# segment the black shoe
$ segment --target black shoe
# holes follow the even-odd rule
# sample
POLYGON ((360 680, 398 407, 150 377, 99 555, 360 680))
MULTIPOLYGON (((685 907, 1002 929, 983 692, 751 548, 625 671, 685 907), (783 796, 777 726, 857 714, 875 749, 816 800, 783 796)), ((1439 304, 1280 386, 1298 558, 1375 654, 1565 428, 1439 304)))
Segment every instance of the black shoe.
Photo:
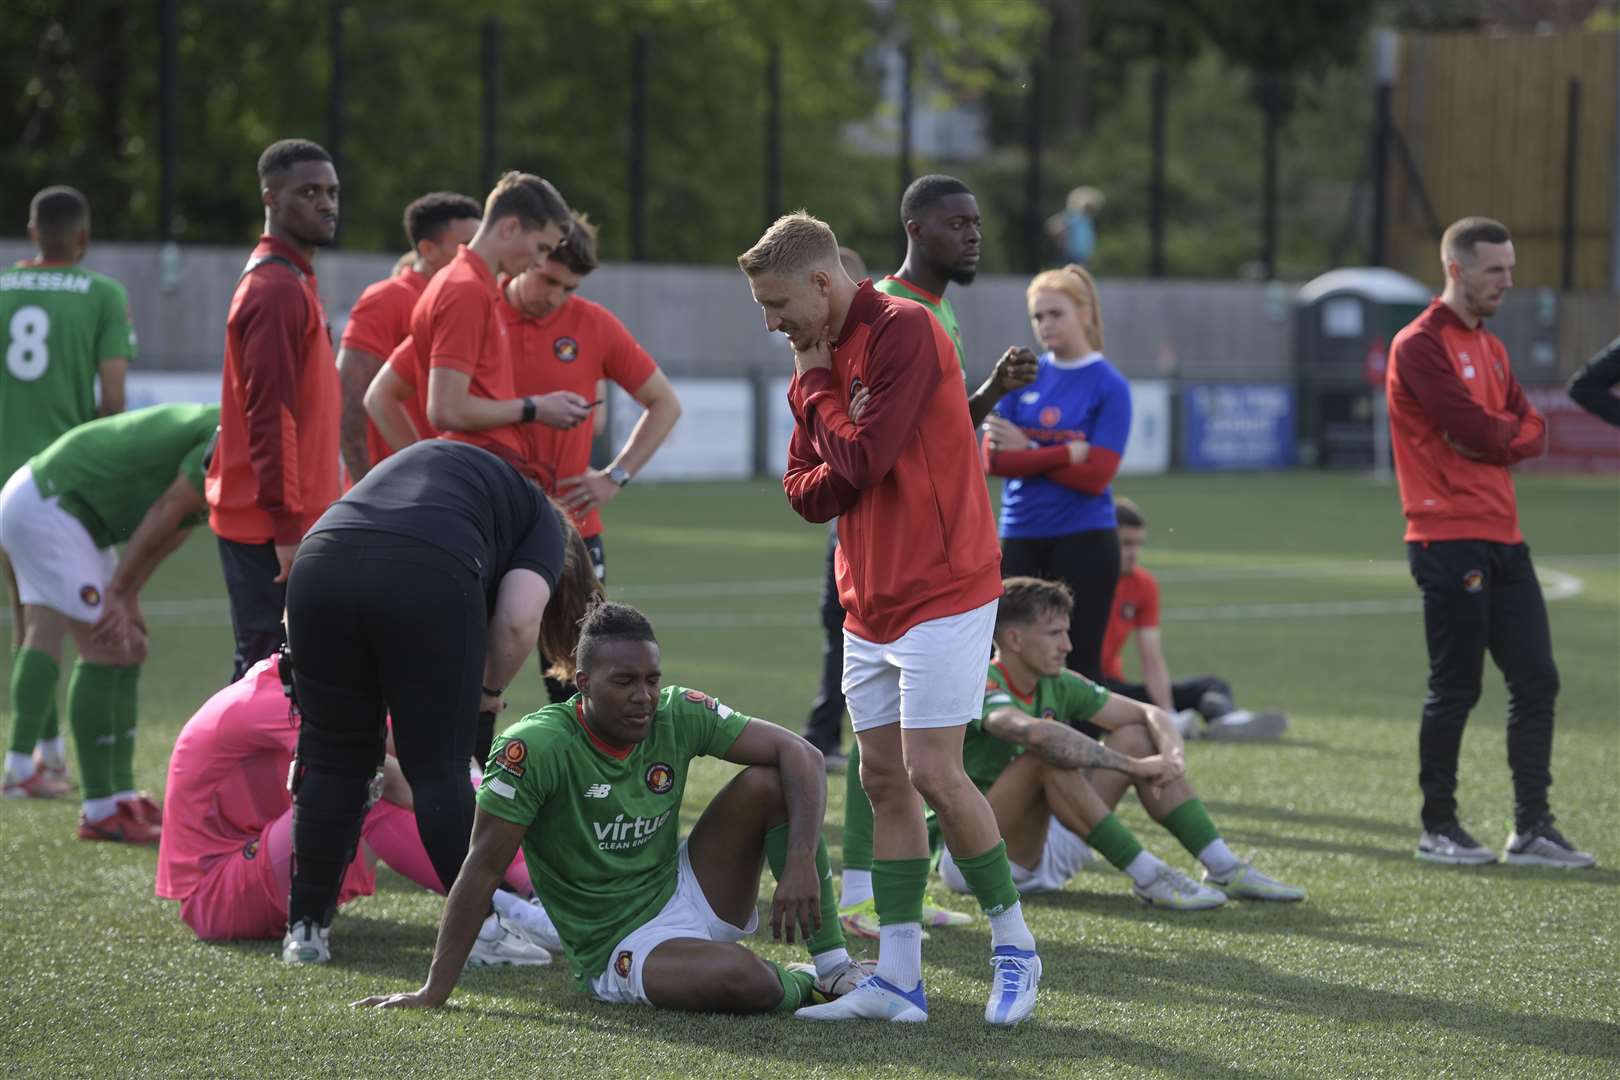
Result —
POLYGON ((829 773, 842 773, 846 771, 848 766, 848 757, 839 747, 823 751, 825 771, 829 773))

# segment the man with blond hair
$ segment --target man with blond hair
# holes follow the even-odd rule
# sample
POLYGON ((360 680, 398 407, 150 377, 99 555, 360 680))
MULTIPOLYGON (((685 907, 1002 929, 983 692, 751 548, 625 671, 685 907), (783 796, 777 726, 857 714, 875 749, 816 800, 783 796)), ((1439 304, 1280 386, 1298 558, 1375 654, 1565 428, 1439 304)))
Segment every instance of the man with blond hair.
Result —
POLYGON ((793 509, 814 523, 838 516, 837 578, 846 615, 843 687, 861 751, 861 779, 875 811, 873 889, 881 930, 877 973, 835 1002, 799 1010, 798 1017, 815 1020, 867 1018, 916 1022, 928 1018, 921 976, 921 909, 929 866, 924 800, 934 808, 963 878, 990 918, 993 979, 985 1020, 996 1025, 1014 1025, 1034 1011, 1040 966, 992 811, 963 769, 963 731, 980 708, 1000 586, 1000 558, 955 344, 925 308, 852 281, 839 263, 837 238, 826 224, 802 211, 781 218, 738 260, 770 331, 785 334, 796 352, 789 401, 795 421, 783 485, 793 509))

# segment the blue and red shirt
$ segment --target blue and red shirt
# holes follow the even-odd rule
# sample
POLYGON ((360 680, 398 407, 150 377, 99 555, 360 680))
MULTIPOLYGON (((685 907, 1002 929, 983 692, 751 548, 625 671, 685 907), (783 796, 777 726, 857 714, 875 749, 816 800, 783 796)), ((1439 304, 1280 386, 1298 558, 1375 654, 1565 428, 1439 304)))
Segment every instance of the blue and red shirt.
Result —
POLYGON ((1092 447, 1087 461, 1080 466, 1058 467, 1025 476, 991 466, 991 472, 1010 476, 1003 490, 1000 534, 1003 539, 1034 539, 1116 527, 1110 481, 1129 438, 1132 410, 1129 382, 1098 352, 1073 361, 1057 360, 1050 352, 1041 356, 1035 382, 1001 399, 995 412, 1018 426, 1040 447, 1060 447, 1082 438, 1092 447), (1064 482, 1068 471, 1100 473, 1085 483, 1064 482))

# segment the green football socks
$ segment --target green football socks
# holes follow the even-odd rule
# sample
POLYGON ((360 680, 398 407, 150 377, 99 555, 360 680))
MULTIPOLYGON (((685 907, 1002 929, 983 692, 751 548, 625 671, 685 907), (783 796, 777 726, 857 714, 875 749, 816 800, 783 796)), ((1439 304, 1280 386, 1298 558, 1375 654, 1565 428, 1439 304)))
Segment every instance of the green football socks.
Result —
POLYGON ((1086 842, 1112 865, 1124 872, 1144 849, 1135 836, 1113 813, 1109 813, 1090 832, 1085 838, 1086 842))
MULTIPOLYGON (((846 943, 839 917, 838 906, 831 875, 829 852, 824 838, 818 838, 815 860, 816 869, 820 882, 821 928, 805 943, 812 957, 830 950, 845 948, 846 943)), ((767 831, 764 838, 766 857, 773 874, 779 881, 786 866, 789 829, 785 823, 767 831)))
POLYGON ((60 672, 60 663, 45 652, 21 647, 15 652, 10 690, 13 720, 9 751, 31 756, 36 744, 42 736, 50 715, 54 712, 56 687, 60 672))
POLYGON ((118 700, 126 668, 75 661, 69 681, 67 695, 67 716, 78 754, 81 786, 85 800, 109 798, 119 790, 115 785, 119 744, 118 700))

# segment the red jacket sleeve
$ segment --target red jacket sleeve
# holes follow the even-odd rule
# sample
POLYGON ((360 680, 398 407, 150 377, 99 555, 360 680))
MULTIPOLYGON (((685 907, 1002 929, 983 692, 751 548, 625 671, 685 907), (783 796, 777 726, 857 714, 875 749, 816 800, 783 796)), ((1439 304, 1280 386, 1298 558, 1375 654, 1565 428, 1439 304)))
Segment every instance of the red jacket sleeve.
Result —
POLYGON ((296 544, 303 535, 303 509, 300 489, 299 450, 297 423, 297 384, 310 303, 303 288, 291 271, 270 267, 255 271, 247 285, 247 293, 237 312, 240 340, 240 373, 249 460, 256 483, 256 503, 271 518, 274 542, 278 544, 296 544))
POLYGON ((839 477, 858 490, 876 486, 890 473, 908 441, 915 437, 922 416, 942 374, 932 330, 932 315, 919 307, 903 317, 891 317, 874 327, 866 373, 869 399, 859 425, 850 420, 836 392, 833 373, 828 369, 810 369, 795 379, 790 395, 797 391, 814 451, 839 477))
POLYGON ((796 422, 788 446, 788 466, 783 478, 784 490, 793 509, 802 517, 811 522, 824 522, 840 515, 852 507, 859 498, 859 491, 835 473, 817 457, 802 413, 789 395, 796 422))
POLYGON ((1515 417, 1496 415, 1475 401, 1452 368, 1442 345, 1428 334, 1418 333, 1401 340, 1397 368, 1398 378, 1417 400, 1428 417, 1457 443, 1485 455, 1487 459, 1505 454, 1519 433, 1520 421, 1515 417))
POLYGON ((1021 477, 1045 474, 1069 464, 1069 452, 1066 442, 1033 449, 1015 450, 992 450, 987 436, 982 440, 981 449, 985 471, 989 474, 1004 477, 1021 477))
POLYGON ((1511 466, 1521 461, 1542 456, 1547 450, 1547 433, 1544 419, 1529 401, 1519 384, 1509 371, 1506 404, 1508 411, 1518 418, 1518 431, 1506 449, 1499 455, 1487 454, 1486 460, 1496 464, 1511 466))
POLYGON ((1064 466, 1046 473, 1047 478, 1073 490, 1089 495, 1100 495, 1108 488, 1116 474, 1122 457, 1112 450, 1091 444, 1086 461, 1076 464, 1064 466))

